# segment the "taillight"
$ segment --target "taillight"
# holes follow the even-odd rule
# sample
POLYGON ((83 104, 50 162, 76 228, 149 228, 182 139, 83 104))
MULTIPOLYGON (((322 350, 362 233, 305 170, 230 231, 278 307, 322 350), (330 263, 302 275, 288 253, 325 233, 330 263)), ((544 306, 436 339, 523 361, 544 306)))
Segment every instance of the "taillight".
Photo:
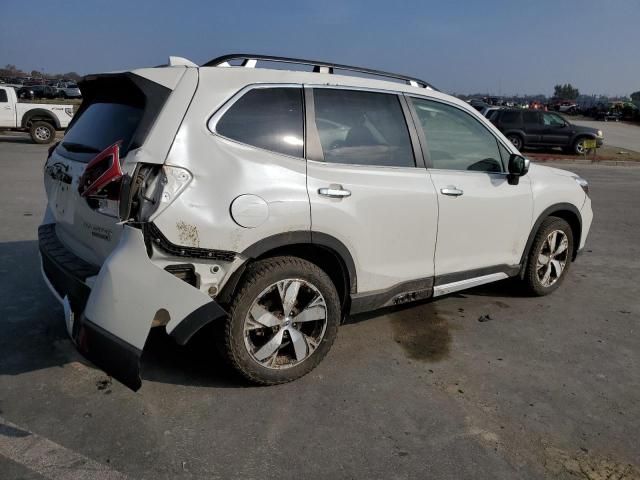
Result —
POLYGON ((118 141, 100 153, 88 163, 79 181, 78 187, 78 191, 82 197, 98 197, 116 200, 119 198, 120 181, 123 175, 120 164, 119 151, 121 141, 118 141))

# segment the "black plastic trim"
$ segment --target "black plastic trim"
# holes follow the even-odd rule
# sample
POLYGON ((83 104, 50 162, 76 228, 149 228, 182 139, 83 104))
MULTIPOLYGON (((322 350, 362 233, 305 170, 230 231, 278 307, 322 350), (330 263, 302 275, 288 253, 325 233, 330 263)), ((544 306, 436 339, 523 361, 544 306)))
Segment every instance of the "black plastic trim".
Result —
POLYGON ((225 261, 232 262, 235 258, 237 253, 231 251, 182 246, 171 243, 154 223, 151 222, 143 224, 143 231, 145 238, 149 238, 152 244, 169 254, 178 257, 195 258, 225 261))
POLYGON ((88 277, 98 275, 99 267, 92 265, 73 254, 59 241, 55 232, 55 224, 40 225, 38 230, 39 244, 43 270, 49 282, 61 298, 68 296, 71 307, 74 312, 79 313, 83 311, 90 294, 90 289, 83 281, 88 277))
POLYGON ((119 338, 92 322, 83 315, 77 320, 80 324, 75 338, 78 349, 85 357, 129 388, 136 391, 141 387, 140 362, 142 351, 119 338))
POLYGON ((340 241, 334 237, 325 233, 308 231, 292 231, 267 237, 250 246, 240 254, 250 258, 256 258, 268 252, 277 248, 299 244, 311 244, 324 247, 335 252, 346 266, 349 278, 349 291, 354 294, 357 290, 357 278, 354 260, 350 253, 348 248, 340 241))
POLYGON ((414 280, 397 284, 391 288, 358 294, 352 294, 350 312, 351 315, 367 312, 394 305, 412 302, 429 298, 432 296, 433 292, 434 279, 431 277, 422 279, 414 280))
POLYGON ((179 345, 185 345, 192 337, 195 333, 208 324, 219 319, 227 316, 227 312, 215 301, 203 305, 192 312, 179 323, 170 334, 179 345))

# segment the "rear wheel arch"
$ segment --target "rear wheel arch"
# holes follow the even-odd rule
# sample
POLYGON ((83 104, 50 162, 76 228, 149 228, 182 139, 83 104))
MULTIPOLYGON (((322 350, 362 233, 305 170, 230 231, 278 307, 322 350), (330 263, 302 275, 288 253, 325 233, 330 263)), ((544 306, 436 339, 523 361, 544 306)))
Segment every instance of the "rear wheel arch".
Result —
POLYGON ((513 144, 513 142, 511 142, 511 137, 516 137, 520 140, 520 144, 517 148, 521 148, 525 146, 524 133, 516 130, 517 131, 506 131, 504 134, 507 139, 513 144))
POLYGON ((333 282, 339 295, 343 308, 347 307, 350 300, 350 294, 355 292, 357 287, 356 278, 355 264, 349 251, 345 245, 333 236, 317 232, 299 231, 279 234, 265 238, 243 251, 242 255, 249 258, 244 264, 234 272, 223 288, 218 298, 222 304, 230 301, 245 275, 247 267, 255 261, 278 256, 291 256, 301 258, 315 264, 327 273, 333 282))
POLYGON ((538 217, 532 228, 520 261, 521 269, 520 274, 521 278, 524 274, 527 261, 534 239, 542 224, 548 217, 557 217, 566 221, 571 228, 573 236, 574 242, 573 246, 572 259, 576 257, 580 243, 582 226, 582 218, 580 212, 575 205, 567 203, 558 203, 546 208, 538 217))
POLYGON ((59 129, 60 125, 58 120, 53 114, 46 110, 42 109, 35 109, 28 112, 23 116, 22 121, 22 128, 29 128, 33 122, 41 121, 52 124, 55 129, 59 129))

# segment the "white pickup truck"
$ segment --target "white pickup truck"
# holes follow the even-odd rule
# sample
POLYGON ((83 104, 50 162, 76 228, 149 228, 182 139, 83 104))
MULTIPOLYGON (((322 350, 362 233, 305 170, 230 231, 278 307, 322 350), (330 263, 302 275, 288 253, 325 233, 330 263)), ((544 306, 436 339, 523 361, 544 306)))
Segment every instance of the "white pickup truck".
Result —
POLYGON ((72 105, 22 103, 18 103, 16 93, 13 87, 0 85, 0 130, 28 131, 34 143, 44 144, 52 142, 55 138, 56 130, 66 129, 74 113, 72 105))

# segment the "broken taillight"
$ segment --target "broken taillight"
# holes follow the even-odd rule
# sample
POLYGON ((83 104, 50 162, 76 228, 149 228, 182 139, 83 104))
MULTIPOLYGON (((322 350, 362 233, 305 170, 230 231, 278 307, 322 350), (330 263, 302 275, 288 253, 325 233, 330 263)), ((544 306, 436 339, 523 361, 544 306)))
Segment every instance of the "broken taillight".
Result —
POLYGON ((123 175, 120 164, 119 151, 121 141, 118 141, 100 153, 88 163, 79 181, 78 187, 78 191, 82 197, 99 197, 114 200, 119 199, 120 181, 123 175))

